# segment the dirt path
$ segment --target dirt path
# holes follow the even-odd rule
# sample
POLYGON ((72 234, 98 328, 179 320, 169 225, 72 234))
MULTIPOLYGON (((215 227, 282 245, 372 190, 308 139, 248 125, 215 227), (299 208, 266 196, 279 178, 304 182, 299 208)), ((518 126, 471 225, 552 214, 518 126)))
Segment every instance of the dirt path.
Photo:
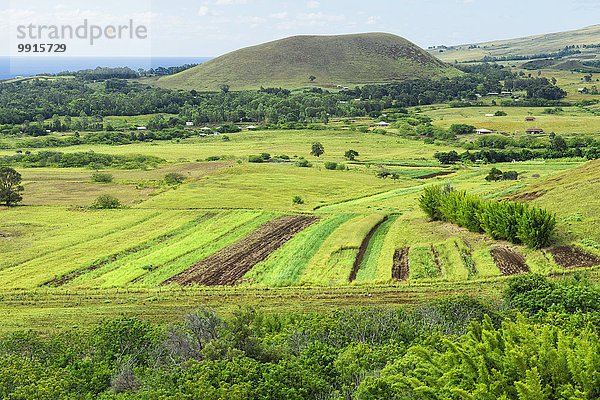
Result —
POLYGON ((396 280, 401 280, 403 281, 408 279, 410 270, 409 269, 409 247, 402 247, 404 248, 397 249, 394 254, 393 259, 392 278, 396 280))
POLYGON ((365 237, 362 242, 355 260, 353 266, 351 273, 350 272, 349 282, 353 282, 356 278, 357 274, 364 259, 370 241, 376 232, 379 227, 388 220, 388 216, 386 216, 373 227, 365 237))
POLYGON ((163 284, 177 283, 181 285, 199 284, 208 286, 227 285, 233 285, 238 284, 243 276, 255 265, 264 260, 273 252, 289 240, 296 234, 319 220, 319 217, 302 215, 284 215, 264 224, 237 242, 226 247, 214 254, 196 263, 189 268, 167 280, 163 284))
POLYGON ((506 247, 496 247, 491 250, 490 253, 501 273, 506 276, 520 274, 529 272, 529 268, 526 263, 525 258, 520 254, 506 247))
POLYGON ((558 246, 550 249, 549 251, 552 255, 556 263, 562 267, 569 269, 591 267, 600 265, 600 259, 594 255, 585 252, 577 247, 569 246, 558 246))

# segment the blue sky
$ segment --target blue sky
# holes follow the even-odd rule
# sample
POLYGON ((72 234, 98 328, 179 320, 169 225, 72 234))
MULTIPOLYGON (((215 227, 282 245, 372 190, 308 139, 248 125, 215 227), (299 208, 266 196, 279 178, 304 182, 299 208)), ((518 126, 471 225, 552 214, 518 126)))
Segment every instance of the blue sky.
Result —
POLYGON ((43 24, 79 24, 85 19, 100 26, 123 23, 130 19, 149 27, 148 41, 100 41, 93 48, 83 40, 70 47, 70 56, 96 55, 109 56, 149 55, 156 56, 215 56, 246 46, 299 34, 338 34, 368 32, 388 32, 402 36, 421 46, 462 44, 518 37, 580 28, 600 23, 600 0, 544 1, 505 0, 501 2, 488 0, 372 0, 368 1, 314 0, 287 1, 261 0, 212 0, 198 1, 178 0, 164 1, 142 0, 105 0, 101 1, 71 0, 44 1, 40 0, 0 0, 0 55, 14 54, 17 43, 15 39, 17 25, 30 23, 43 24))

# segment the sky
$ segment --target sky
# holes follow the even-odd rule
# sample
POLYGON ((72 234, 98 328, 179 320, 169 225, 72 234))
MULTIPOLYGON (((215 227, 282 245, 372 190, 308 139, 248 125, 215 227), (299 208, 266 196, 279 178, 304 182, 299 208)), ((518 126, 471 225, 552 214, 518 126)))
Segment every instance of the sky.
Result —
POLYGON ((117 57, 122 56, 185 57, 213 57, 244 47, 299 34, 340 34, 370 32, 386 32, 399 35, 424 48, 435 45, 452 45, 504 39, 576 29, 600 23, 600 0, 504 0, 500 2, 492 0, 307 0, 288 1, 260 0, 162 0, 56 0, 0 0, 0 56, 22 56, 27 54, 17 51, 22 44, 61 43, 68 45, 65 53, 52 55, 117 57), (87 38, 38 38, 36 29, 41 26, 70 26, 74 29, 81 25, 87 20, 87 38), (99 38, 90 44, 91 24, 113 36, 118 27, 127 25, 121 38, 99 38), (145 37, 127 37, 130 27, 146 33, 145 37), (33 38, 26 28, 33 24, 33 38), (19 37, 19 32, 29 34, 25 38, 19 37))

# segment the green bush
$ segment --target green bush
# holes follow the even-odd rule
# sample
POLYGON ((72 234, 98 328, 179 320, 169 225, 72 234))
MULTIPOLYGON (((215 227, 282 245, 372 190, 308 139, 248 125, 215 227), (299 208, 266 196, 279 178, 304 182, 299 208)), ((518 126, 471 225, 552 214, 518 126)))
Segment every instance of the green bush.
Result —
POLYGON ((296 162, 296 165, 299 167, 310 167, 313 165, 305 159, 303 157, 296 162))
POLYGON ((91 179, 93 182, 108 183, 109 183, 113 181, 113 175, 112 175, 108 173, 94 173, 91 175, 91 179))
POLYGON ((525 204, 508 202, 484 201, 478 197, 462 191, 458 192, 438 185, 426 188, 419 200, 420 207, 427 216, 434 220, 441 220, 453 223, 466 228, 473 232, 485 232, 494 239, 507 240, 516 244, 522 243, 531 248, 538 249, 547 246, 552 239, 556 225, 556 219, 552 212, 525 204))
POLYGON ((296 204, 301 205, 299 204, 304 204, 304 201, 300 196, 296 195, 297 196, 294 196, 292 200, 292 204, 296 204))
POLYGON ((185 180, 185 176, 179 173, 174 172, 172 173, 168 173, 164 178, 165 183, 169 185, 176 185, 181 183, 185 180))
POLYGON ((92 204, 89 208, 96 209, 117 209, 122 207, 122 205, 118 199, 108 194, 104 194, 97 197, 97 198, 92 204))
POLYGON ((259 155, 250 155, 248 158, 248 162, 255 163, 261 163, 265 160, 259 155))
POLYGON ((338 164, 335 162, 325 162, 324 165, 325 169, 330 170, 336 170, 338 164))
POLYGON ((206 161, 216 161, 220 160, 221 157, 219 156, 210 156, 206 158, 206 161))

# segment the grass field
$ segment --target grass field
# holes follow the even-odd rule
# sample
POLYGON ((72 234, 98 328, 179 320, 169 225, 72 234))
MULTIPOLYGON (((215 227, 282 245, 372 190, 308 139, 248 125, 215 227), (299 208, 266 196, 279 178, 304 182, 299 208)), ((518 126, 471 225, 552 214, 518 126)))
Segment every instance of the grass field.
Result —
MULTIPOLYGON (((242 132, 230 135, 230 142, 216 138, 110 146, 80 146, 58 149, 67 152, 92 150, 99 153, 120 154, 135 153, 157 155, 169 161, 153 170, 105 170, 115 176, 112 184, 92 183, 90 177, 94 171, 86 169, 21 168, 25 186, 23 206, 0 210, 0 315, 10 321, 0 331, 24 326, 48 329, 68 327, 77 311, 81 325, 121 313, 145 315, 149 319, 169 321, 200 302, 230 312, 239 304, 260 305, 275 311, 293 311, 353 305, 414 302, 433 295, 462 292, 496 294, 505 280, 489 251, 496 246, 507 246, 523 256, 530 270, 546 274, 571 272, 556 264, 548 253, 492 240, 445 223, 429 221, 418 207, 418 196, 427 185, 447 183, 489 199, 524 196, 545 190, 543 196, 530 200, 557 213, 559 223, 556 244, 574 243, 598 255, 600 206, 594 190, 600 168, 598 162, 568 161, 531 162, 493 165, 503 170, 515 170, 521 175, 518 181, 486 182, 489 165, 440 166, 432 157, 436 151, 461 150, 448 145, 429 144, 392 135, 364 134, 347 130, 242 132), (208 257, 237 246, 262 230, 265 223, 285 214, 308 214, 321 218, 260 260, 239 260, 253 265, 235 288, 185 286, 160 284, 208 257), (314 166, 304 169, 291 164, 247 163, 247 156, 264 152, 307 158, 314 166), (397 283, 392 277, 396 250, 408 247, 409 280, 397 283), (91 210, 86 208, 99 193, 116 195, 127 207, 119 210, 91 210), (178 186, 165 185, 162 178, 170 172, 182 173, 187 179, 178 186), (319 158, 308 155, 314 140, 323 143, 326 153, 319 158), (345 162, 349 170, 333 171, 323 168, 324 161, 345 162), (376 178, 382 166, 400 175, 398 180, 376 178), (347 163, 342 155, 350 148, 359 152, 358 163, 347 163), (364 254, 353 283, 348 282, 362 249, 364 254), (443 171, 452 174, 425 179, 421 177, 443 171), (212 155, 226 156, 213 162, 201 161, 212 155), (304 204, 292 204, 293 196, 300 196, 304 204), (377 226, 369 240, 364 239, 377 226)), ((461 123, 479 118, 477 109, 452 109, 433 107, 426 110, 436 124, 461 123)), ((592 126, 593 121, 581 111, 569 109, 554 118, 569 126, 592 126)), ((510 118, 514 124, 530 110, 517 108, 510 118)), ((594 275, 596 268, 586 268, 594 275)))

